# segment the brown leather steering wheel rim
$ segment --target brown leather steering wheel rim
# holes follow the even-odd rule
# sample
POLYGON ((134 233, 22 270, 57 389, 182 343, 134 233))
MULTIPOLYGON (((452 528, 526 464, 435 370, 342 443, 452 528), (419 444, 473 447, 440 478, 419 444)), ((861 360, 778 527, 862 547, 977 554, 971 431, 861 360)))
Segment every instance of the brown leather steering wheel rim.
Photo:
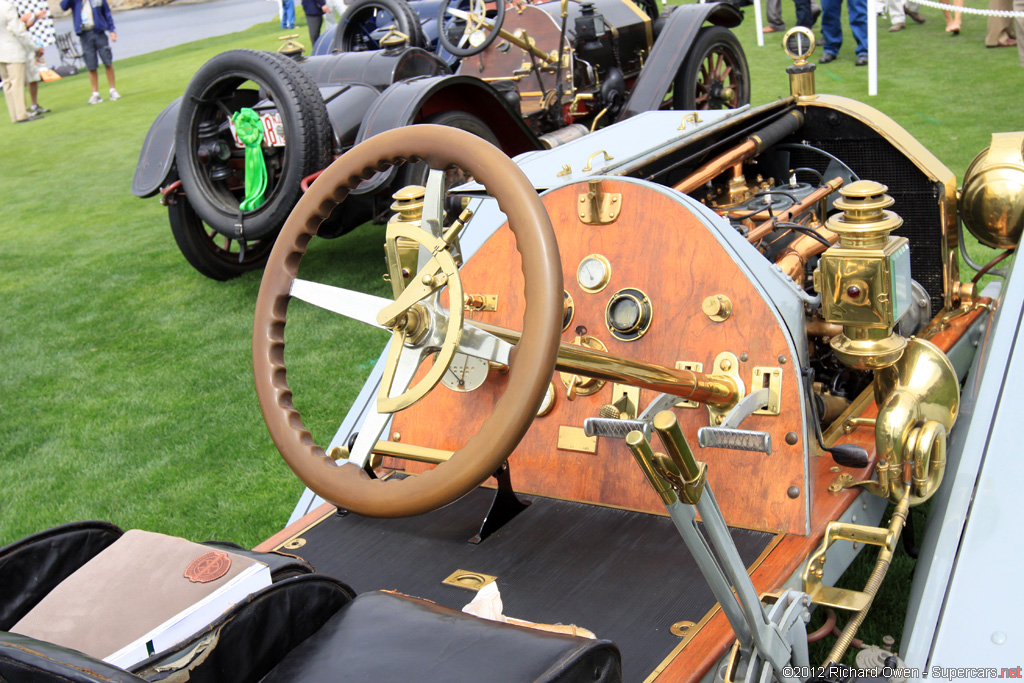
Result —
POLYGON ((481 484, 500 467, 528 429, 544 396, 554 368, 561 333, 563 281, 557 243, 550 220, 531 183, 512 161, 490 143, 462 130, 433 125, 417 125, 386 131, 356 146, 329 166, 303 195, 283 227, 265 269, 257 301, 253 335, 253 365, 259 403, 271 437, 290 468, 314 493, 346 510, 373 517, 399 517, 420 514, 450 503, 481 484), (354 187, 377 172, 408 161, 423 160, 433 169, 458 165, 486 187, 506 215, 522 260, 526 306, 522 337, 511 354, 507 388, 479 430, 449 460, 420 475, 385 481, 370 478, 361 468, 351 464, 338 466, 313 440, 293 404, 284 362, 284 333, 290 289, 306 247, 322 222, 354 187))

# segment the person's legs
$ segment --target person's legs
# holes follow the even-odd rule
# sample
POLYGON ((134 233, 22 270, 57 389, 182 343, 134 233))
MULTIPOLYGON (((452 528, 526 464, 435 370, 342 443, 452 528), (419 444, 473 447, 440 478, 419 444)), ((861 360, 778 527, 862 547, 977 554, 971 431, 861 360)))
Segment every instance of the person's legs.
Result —
POLYGON ((283 11, 282 28, 292 29, 295 28, 295 9, 294 0, 283 0, 283 11))
POLYGON ((822 11, 821 24, 824 41, 823 47, 825 54, 837 55, 842 45, 842 37, 841 16, 842 0, 821 0, 822 11))
MULTIPOLYGON (((958 11, 954 14, 947 10, 943 10, 946 23, 946 32, 953 33, 954 35, 958 35, 961 27, 961 12, 958 11)), ((964 7, 964 0, 953 0, 952 4, 957 7, 964 7)), ((943 4, 951 4, 945 0, 942 0, 943 4)))
POLYGON ((38 82, 29 82, 28 87, 29 97, 32 108, 38 108, 38 82))
POLYGON ((848 0, 848 15, 850 27, 856 43, 856 52, 857 56, 865 55, 868 53, 867 30, 867 4, 866 0, 848 0))
POLYGON ((98 32, 94 30, 89 30, 79 34, 82 51, 87 71, 88 71, 92 94, 89 100, 89 104, 95 104, 102 101, 98 91, 98 76, 97 71, 98 67, 97 46, 96 36, 98 32))
POLYGON ((886 7, 889 15, 890 21, 893 26, 900 24, 905 24, 906 15, 905 14, 903 0, 886 0, 886 7))
POLYGON ((0 77, 3 81, 3 89, 9 114, 12 122, 24 121, 28 116, 25 103, 25 86, 24 81, 25 65, 23 61, 19 63, 0 63, 0 77))
POLYGON ((766 0, 766 17, 768 26, 775 31, 781 31, 785 30, 785 23, 782 16, 781 4, 781 0, 766 0))
POLYGON ((108 85, 110 90, 116 90, 114 66, 110 65, 105 65, 105 69, 108 85))
POLYGON ((310 40, 310 51, 312 52, 313 47, 320 34, 323 19, 322 15, 316 15, 306 14, 310 40))
MULTIPOLYGON (((993 47, 1008 46, 1013 43, 1009 40, 1014 34, 1012 17, 988 16, 987 21, 987 27, 985 39, 985 47, 993 47)), ((1012 0, 989 0, 989 10, 1012 11, 1012 0)))
POLYGON ((814 16, 811 5, 811 0, 794 0, 794 4, 796 8, 796 25, 811 28, 814 23, 814 16))

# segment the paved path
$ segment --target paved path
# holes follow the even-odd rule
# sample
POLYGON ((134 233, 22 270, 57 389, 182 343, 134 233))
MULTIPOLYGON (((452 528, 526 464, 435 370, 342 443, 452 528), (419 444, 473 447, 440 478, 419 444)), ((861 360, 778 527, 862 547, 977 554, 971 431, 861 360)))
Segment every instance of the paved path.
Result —
MULTIPOLYGON (((113 15, 119 40, 112 45, 115 61, 192 41, 239 31, 277 17, 277 3, 264 0, 211 0, 207 2, 177 2, 170 5, 117 12, 113 15)), ((74 30, 70 15, 54 19, 57 33, 74 30)), ((55 46, 48 46, 46 56, 52 66, 60 63, 59 52, 55 46)))

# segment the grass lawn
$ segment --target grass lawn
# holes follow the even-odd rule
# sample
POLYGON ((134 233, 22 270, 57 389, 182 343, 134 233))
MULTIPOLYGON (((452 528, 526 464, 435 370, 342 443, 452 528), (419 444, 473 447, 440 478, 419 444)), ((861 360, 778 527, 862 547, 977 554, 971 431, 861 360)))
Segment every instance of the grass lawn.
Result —
MULTIPOLYGON (((165 212, 156 199, 137 200, 128 191, 140 147, 151 122, 167 103, 182 94, 191 75, 213 55, 234 47, 276 49, 280 32, 276 19, 246 31, 116 62, 121 101, 88 107, 89 85, 85 74, 41 85, 41 102, 54 111, 42 121, 21 127, 0 120, 0 190, 4 207, 0 224, 0 291, 7 310, 0 334, 3 357, 0 392, 0 545, 57 524, 82 519, 107 519, 126 528, 142 528, 201 540, 220 538, 252 546, 282 527, 303 488, 274 449, 262 422, 251 377, 250 334, 259 273, 224 284, 205 279, 186 264, 172 239, 165 212)), ((960 37, 945 35, 940 12, 923 8, 929 23, 890 35, 880 23, 880 96, 867 99, 867 68, 855 68, 849 35, 839 60, 818 69, 818 90, 866 100, 900 122, 960 176, 975 154, 988 145, 990 132, 1024 129, 1023 74, 1014 49, 986 50, 983 44, 984 20, 966 15, 960 37)), ((295 339, 310 354, 289 356, 289 378, 306 421, 320 444, 329 439, 383 345, 379 333, 354 333, 329 316, 310 311, 296 320, 307 330, 295 339)), ((311 278, 386 295, 379 228, 364 227, 339 240, 313 242, 307 262, 311 278)), ((757 48, 751 10, 737 32, 748 54, 755 105, 789 93, 778 33, 757 48)), ((792 3, 782 3, 792 26, 792 3)), ((989 260, 984 249, 975 258, 989 260)))

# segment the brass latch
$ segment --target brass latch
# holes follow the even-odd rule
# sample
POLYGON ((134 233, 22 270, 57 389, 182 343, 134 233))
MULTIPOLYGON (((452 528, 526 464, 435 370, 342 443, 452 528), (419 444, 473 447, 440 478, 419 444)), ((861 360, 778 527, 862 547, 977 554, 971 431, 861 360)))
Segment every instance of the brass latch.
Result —
POLYGON ((621 209, 621 193, 606 193, 602 192, 600 181, 592 180, 589 184, 589 192, 578 195, 578 216, 582 222, 589 225, 610 223, 616 221, 621 209))

